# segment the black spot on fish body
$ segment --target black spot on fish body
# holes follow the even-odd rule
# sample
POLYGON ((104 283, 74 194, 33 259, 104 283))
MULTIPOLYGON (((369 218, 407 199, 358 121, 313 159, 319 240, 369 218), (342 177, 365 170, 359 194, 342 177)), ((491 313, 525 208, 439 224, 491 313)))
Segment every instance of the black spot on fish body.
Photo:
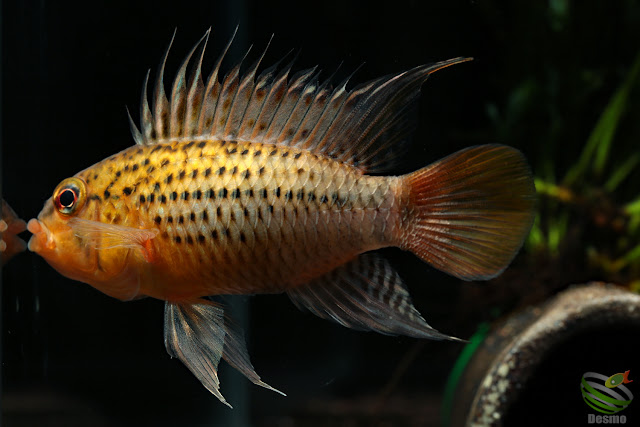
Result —
POLYGON ((173 223, 173 216, 168 216, 168 217, 167 219, 168 223, 173 223))
POLYGON ((173 174, 169 174, 165 179, 165 183, 168 184, 170 184, 173 180, 173 174))
POLYGON ((202 196, 202 194, 201 190, 197 190, 193 192, 193 198, 200 200, 202 196))
POLYGON ((274 211, 274 206, 272 205, 268 205, 267 210, 270 212, 268 213, 273 213, 274 211))
POLYGON ((139 167, 138 164, 134 164, 132 167, 132 171, 137 171, 139 167))
POLYGON ((217 175, 223 175, 225 171, 225 167, 224 166, 219 168, 217 173, 219 174, 217 175))
POLYGON ((132 189, 129 187, 125 187, 123 190, 123 194, 128 196, 129 195, 132 193, 132 189))
POLYGON ((170 200, 175 201, 178 197, 177 192, 173 191, 170 195, 170 200))
POLYGON ((156 168, 152 165, 153 166, 149 166, 147 169, 147 173, 152 173, 155 169, 156 168))
POLYGON ((150 163, 150 159, 149 158, 145 158, 144 163, 143 163, 145 166, 149 164, 150 163))
POLYGON ((216 229, 213 229, 211 232, 211 236, 214 240, 218 238, 218 233, 216 229))
POLYGON ((129 169, 129 164, 126 164, 124 167, 124 171, 128 171, 129 169))
POLYGON ((201 218, 204 222, 208 222, 208 214, 206 210, 205 209, 202 213, 201 218))
POLYGON ((284 158, 288 157, 289 153, 290 152, 286 151, 282 154, 283 159, 284 158))
POLYGON ((200 148, 204 148, 206 145, 206 141, 200 141, 202 142, 198 143, 197 147, 200 148))
POLYGON ((162 218, 160 216, 156 216, 154 220, 156 224, 160 224, 162 222, 162 218))
POLYGON ((244 232, 240 232, 240 240, 243 244, 244 243, 246 242, 246 238, 244 232))
POLYGON ((277 187, 274 191, 275 196, 278 198, 280 197, 281 192, 281 188, 279 187, 277 187))
POLYGON ((220 143, 220 147, 224 147, 226 145, 226 141, 224 140, 223 139, 220 143))
POLYGON ((321 203, 326 203, 328 201, 328 197, 326 195, 322 195, 319 200, 320 200, 321 203))
POLYGON ((303 168, 299 168, 297 171, 298 175, 300 175, 304 173, 304 169, 303 168))
POLYGON ((277 154, 277 149, 272 150, 269 154, 271 156, 273 156, 277 154))
POLYGON ((160 184, 157 182, 155 182, 153 191, 155 192, 159 192, 160 190, 160 184))
POLYGON ((163 194, 162 194, 159 199, 161 203, 165 204, 167 199, 165 195, 163 194))
POLYGON ((254 195, 253 189, 247 189, 249 190, 245 190, 245 195, 252 198, 254 195))
POLYGON ((204 171, 204 174, 205 178, 209 176, 211 173, 211 169, 210 167, 208 168, 204 171))
POLYGON ((194 243, 193 239, 191 235, 187 235, 187 238, 186 239, 188 244, 192 244, 194 243))
POLYGON ((194 179, 198 176, 199 171, 196 169, 194 169, 191 174, 191 178, 194 179))
POLYGON ((298 200, 302 200, 304 197, 304 189, 303 191, 302 189, 298 191, 296 196, 298 200))
POLYGON ((229 236, 230 232, 229 228, 223 228, 222 230, 222 234, 225 236, 229 236))
POLYGON ((148 201, 149 203, 153 203, 155 200, 155 196, 154 194, 150 194, 148 197, 148 201))
POLYGON ((296 159, 296 160, 300 158, 302 153, 300 152, 296 154, 295 153, 294 159, 296 159))
POLYGON ((212 189, 210 189, 206 191, 205 196, 210 199, 215 199, 215 191, 212 189))
POLYGON ((247 154, 249 150, 248 149, 244 149, 241 153, 242 156, 243 154, 243 156, 247 154))
POLYGON ((262 154, 261 150, 258 150, 254 152, 254 157, 257 157, 261 155, 262 154))
POLYGON ((308 201, 315 201, 316 197, 314 193, 313 192, 309 192, 308 197, 308 201))
POLYGON ((105 190, 104 193, 104 198, 107 199, 109 198, 111 194, 110 193, 108 190, 105 190))
POLYGON ((258 173, 259 176, 263 176, 265 169, 265 167, 260 167, 258 173))
POLYGON ((184 216, 182 215, 181 214, 178 218, 178 222, 179 224, 183 224, 184 222, 184 216))
POLYGON ((239 189, 236 189, 232 191, 231 197, 234 199, 240 198, 241 193, 239 189))
POLYGON ((196 221, 196 216, 194 212, 191 212, 190 215, 190 220, 194 222, 196 221))
POLYGON ((250 177, 250 173, 248 169, 244 171, 243 171, 241 175, 242 179, 246 179, 250 177))
POLYGON ((170 160, 165 158, 161 162, 161 167, 163 167, 169 164, 170 162, 170 160))
POLYGON ((118 212, 114 217, 112 222, 116 224, 120 223, 121 221, 121 216, 118 212))
POLYGON ((183 180, 186 174, 185 170, 181 170, 179 173, 179 178, 177 179, 182 180, 183 180))
POLYGON ((293 195, 292 190, 288 190, 285 194, 285 198, 287 201, 292 199, 293 195))
POLYGON ((92 194, 89 196, 89 200, 95 200, 100 201, 102 200, 100 196, 96 194, 92 194))
POLYGON ((224 189, 219 190, 219 192, 218 196, 221 198, 226 198, 228 193, 228 190, 226 188, 222 188, 224 189))
POLYGON ((231 170, 231 175, 235 175, 236 174, 238 169, 237 166, 234 166, 231 170))
POLYGON ((245 217, 248 217, 249 216, 249 212, 248 208, 245 207, 243 211, 245 217))
POLYGON ((185 151, 192 147, 195 143, 195 141, 192 141, 190 142, 183 147, 183 148, 185 151))
POLYGON ((206 240, 204 235, 200 234, 198 236, 198 242, 200 243, 204 243, 205 241, 206 240))
POLYGON ((117 171, 115 175, 116 177, 120 177, 121 175, 121 171, 117 171))
POLYGON ((189 199, 189 193, 187 191, 183 191, 181 195, 181 199, 186 201, 187 200, 189 199))
POLYGON ((231 149, 227 149, 227 154, 229 155, 233 154, 237 152, 237 148, 233 148, 231 149))
POLYGON ((177 243, 181 243, 181 239, 182 240, 180 236, 176 236, 175 238, 175 242, 177 243))
POLYGON ((216 214, 218 218, 221 217, 221 208, 222 207, 218 206, 216 208, 216 214))

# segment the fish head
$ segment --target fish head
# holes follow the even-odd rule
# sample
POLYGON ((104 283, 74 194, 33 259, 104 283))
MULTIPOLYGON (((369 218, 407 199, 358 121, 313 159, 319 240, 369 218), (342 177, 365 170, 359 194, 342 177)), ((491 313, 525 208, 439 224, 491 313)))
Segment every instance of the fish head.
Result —
POLYGON ((84 242, 75 235, 74 230, 69 223, 72 218, 90 216, 92 215, 86 204, 88 190, 86 182, 80 178, 72 177, 64 180, 56 187, 51 198, 47 200, 38 217, 30 220, 27 226, 29 231, 33 234, 28 243, 29 250, 43 257, 52 267, 65 276, 76 280, 85 281, 87 275, 92 273, 95 268, 95 257, 83 246, 84 242))
POLYGON ((29 231, 33 234, 28 244, 29 250, 43 257, 49 265, 64 276, 90 285, 108 295, 123 300, 129 300, 138 297, 139 285, 139 276, 131 262, 130 251, 131 245, 114 244, 113 239, 107 243, 104 235, 114 231, 105 228, 114 226, 99 221, 103 201, 81 175, 76 175, 61 182, 55 189, 51 198, 47 200, 37 218, 31 219, 27 225, 29 231))

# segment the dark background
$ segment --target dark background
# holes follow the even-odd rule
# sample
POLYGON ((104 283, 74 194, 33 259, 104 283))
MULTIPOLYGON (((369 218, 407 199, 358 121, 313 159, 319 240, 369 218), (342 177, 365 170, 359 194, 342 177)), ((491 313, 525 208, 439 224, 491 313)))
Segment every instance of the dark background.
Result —
MULTIPOLYGON (((34 218, 59 181, 132 144, 124 105, 129 106, 136 121, 141 87, 147 68, 154 73, 175 28, 177 32, 166 75, 169 80, 183 56, 209 27, 213 27, 206 60, 209 67, 238 24, 239 30, 226 69, 254 43, 254 56, 276 34, 263 64, 269 65, 296 48, 298 69, 320 64, 328 76, 341 64, 338 81, 365 62, 352 80, 355 84, 421 64, 461 56, 474 56, 475 61, 437 72, 423 87, 419 124, 411 154, 398 173, 410 171, 469 145, 497 142, 515 146, 525 153, 535 171, 548 156, 554 158, 553 171, 560 172, 572 164, 608 100, 626 74, 640 46, 640 9, 638 2, 502 1, 344 1, 302 2, 270 1, 116 1, 64 2, 26 0, 2 2, 2 195, 23 219, 34 218), (523 82, 534 81, 544 88, 527 98, 527 114, 514 117, 512 105, 523 82)), ((61 277, 40 258, 26 252, 4 267, 2 295, 2 407, 4 425, 102 425, 107 426, 234 425, 322 425, 343 420, 340 414, 351 413, 357 425, 437 425, 442 392, 449 371, 463 345, 455 343, 430 342, 351 331, 297 310, 285 296, 240 297, 249 306, 247 338, 252 362, 264 381, 289 394, 286 398, 252 385, 222 362, 221 391, 235 408, 232 412, 213 398, 178 360, 170 360, 163 346, 163 303, 151 299, 121 304, 88 286, 61 277)), ((447 333, 468 339, 479 321, 492 317, 486 309, 472 315, 457 302, 464 291, 490 292, 492 283, 462 283, 427 266, 408 253, 385 251, 405 279, 417 306, 431 325, 447 333)), ((516 258, 513 267, 521 278, 536 272, 527 267, 526 253, 516 258)), ((598 367, 574 367, 579 378, 563 387, 577 393, 581 373, 598 367)), ((613 154, 621 158, 637 148, 637 139, 613 154)), ((620 131, 638 136, 638 126, 628 125, 620 131)), ((585 273, 578 280, 603 279, 585 273)), ((532 290, 524 283, 520 295, 532 290)))

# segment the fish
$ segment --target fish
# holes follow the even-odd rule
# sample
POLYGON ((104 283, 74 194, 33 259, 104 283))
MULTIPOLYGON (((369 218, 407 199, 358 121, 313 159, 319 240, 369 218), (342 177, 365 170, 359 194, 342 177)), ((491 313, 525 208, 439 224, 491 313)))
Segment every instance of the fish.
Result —
POLYGON ((608 388, 614 388, 620 386, 621 384, 625 384, 633 382, 633 380, 629 380, 628 377, 630 371, 628 370, 623 373, 618 373, 611 376, 605 381, 605 386, 608 388))
POLYGON ((220 390, 218 367, 221 358, 257 385, 284 394, 261 380, 250 360, 242 331, 234 323, 218 296, 286 293, 297 307, 350 328, 420 338, 457 340, 431 327, 413 304, 404 280, 377 249, 393 246, 412 252, 431 266, 464 280, 487 280, 499 275, 511 262, 534 222, 535 190, 530 169, 522 152, 504 145, 492 144, 466 148, 410 174, 394 175, 390 172, 401 164, 416 122, 414 115, 422 84, 437 70, 472 60, 464 57, 423 65, 347 89, 350 78, 335 84, 332 77, 323 80, 317 67, 292 73, 293 62, 260 69, 267 49, 242 73, 242 60, 221 79, 220 66, 234 38, 230 40, 205 80, 202 63, 211 28, 184 58, 169 91, 164 86, 164 71, 173 38, 160 64, 151 103, 148 96, 149 71, 143 83, 139 128, 129 112, 130 127, 135 144, 61 181, 36 218, 29 220, 30 248, 62 275, 90 285, 109 296, 125 301, 148 297, 164 301, 164 342, 169 355, 182 361, 211 393, 230 408, 220 390))
POLYGON ((2 265, 6 264, 12 257, 19 253, 24 251, 27 247, 26 242, 19 238, 17 235, 26 230, 26 222, 18 217, 17 215, 4 199, 0 199, 1 208, 0 227, 0 261, 2 265))

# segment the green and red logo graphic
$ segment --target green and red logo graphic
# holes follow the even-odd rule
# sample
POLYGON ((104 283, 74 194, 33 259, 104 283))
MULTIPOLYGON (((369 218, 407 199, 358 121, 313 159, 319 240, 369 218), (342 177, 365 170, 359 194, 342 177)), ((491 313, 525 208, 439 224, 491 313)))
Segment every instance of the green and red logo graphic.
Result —
POLYGON ((614 414, 626 408, 632 401, 633 395, 629 389, 624 385, 634 381, 628 378, 630 371, 623 372, 612 375, 608 377, 594 372, 588 372, 583 375, 581 383, 581 389, 584 401, 588 405, 593 409, 604 414, 614 414))

